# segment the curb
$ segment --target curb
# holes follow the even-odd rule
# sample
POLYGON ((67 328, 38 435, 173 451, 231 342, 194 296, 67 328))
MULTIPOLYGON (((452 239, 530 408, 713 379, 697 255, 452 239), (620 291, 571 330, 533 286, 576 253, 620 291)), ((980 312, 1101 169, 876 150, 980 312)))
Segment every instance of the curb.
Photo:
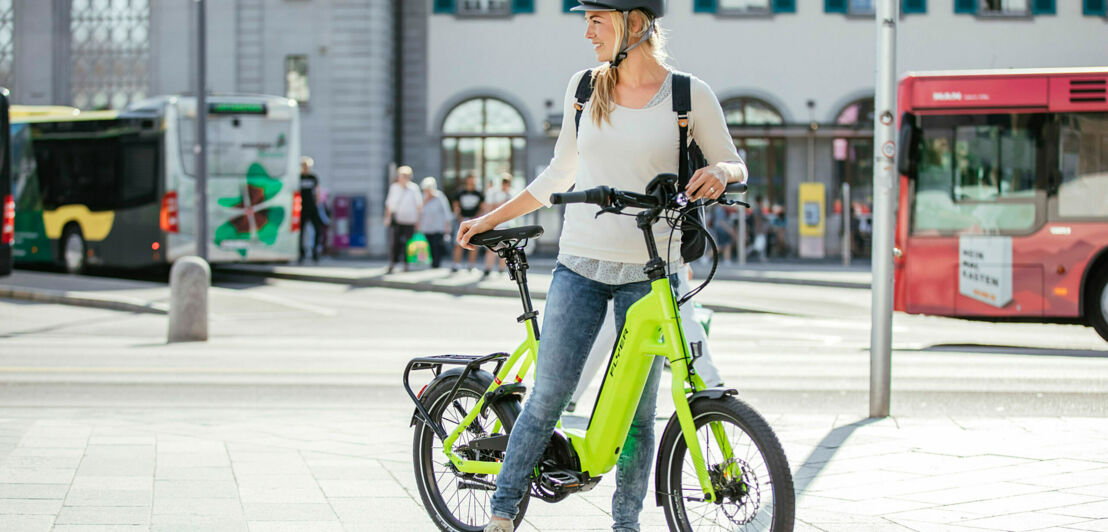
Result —
POLYGON ((40 289, 31 289, 0 286, 0 298, 22 300, 43 303, 61 304, 136 313, 167 315, 169 310, 165 305, 140 301, 135 299, 120 297, 100 297, 86 294, 78 295, 70 292, 40 289))

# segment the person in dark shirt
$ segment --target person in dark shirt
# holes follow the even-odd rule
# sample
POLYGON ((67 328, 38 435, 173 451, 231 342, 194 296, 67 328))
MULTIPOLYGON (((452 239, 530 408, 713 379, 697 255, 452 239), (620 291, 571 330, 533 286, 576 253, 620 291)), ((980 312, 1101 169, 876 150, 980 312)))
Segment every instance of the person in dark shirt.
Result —
POLYGON ((326 231, 328 224, 317 202, 319 186, 319 178, 312 172, 314 161, 311 157, 305 156, 301 158, 300 190, 301 204, 301 225, 298 262, 302 262, 309 253, 305 251, 305 241, 308 224, 312 224, 313 236, 310 249, 310 254, 313 262, 318 262, 320 251, 323 249, 326 231))
MULTIPOLYGON (((465 179, 465 188, 457 194, 453 202, 455 217, 459 222, 477 217, 485 211, 485 197, 483 193, 476 189, 476 176, 471 172, 465 179)), ((463 248, 455 242, 452 272, 457 271, 462 261, 463 248)), ((474 249, 469 252, 469 268, 474 270, 478 251, 474 249)))

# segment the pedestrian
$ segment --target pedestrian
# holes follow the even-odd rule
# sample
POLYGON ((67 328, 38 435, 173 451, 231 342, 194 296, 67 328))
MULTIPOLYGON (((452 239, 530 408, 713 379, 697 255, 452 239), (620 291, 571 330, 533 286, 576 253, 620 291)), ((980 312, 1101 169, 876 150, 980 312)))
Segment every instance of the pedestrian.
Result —
POLYGON ((300 176, 299 187, 301 202, 301 218, 302 222, 299 238, 299 244, 298 263, 302 263, 309 253, 313 262, 318 262, 320 253, 323 249, 326 232, 329 223, 325 213, 321 206, 319 180, 318 176, 313 173, 314 161, 310 156, 303 156, 300 160, 300 176), (305 252, 306 238, 310 244, 310 251, 305 252), (307 233, 310 225, 312 233, 310 240, 307 233))
MULTIPOLYGON (((483 213, 485 208, 485 197, 483 193, 476 189, 476 176, 470 172, 466 177, 464 183, 464 189, 457 194, 453 203, 453 208, 456 219, 460 221, 472 219, 483 213)), ((451 272, 456 272, 460 267, 464 251, 460 244, 455 244, 451 272)), ((477 249, 471 249, 469 253, 469 268, 474 270, 477 254, 477 249)))
MULTIPOLYGON (((490 190, 485 199, 486 209, 490 211, 502 205, 511 199, 512 195, 511 187, 512 183, 512 175, 508 173, 502 173, 500 181, 500 188, 490 190)), ((494 262, 497 266, 497 272, 499 273, 503 271, 505 267, 504 260, 498 258, 497 253, 486 249, 485 268, 483 278, 490 275, 494 262)), ((509 221, 497 226, 496 229, 505 229, 515 225, 509 221)))
MULTIPOLYGON (((567 412, 574 412, 596 373, 608 359, 614 348, 617 335, 612 302, 609 302, 604 321, 588 355, 576 388, 566 409, 567 412)), ((693 368, 708 387, 721 387, 724 383, 711 357, 707 339, 707 332, 696 317, 694 304, 689 300, 679 307, 682 328, 686 341, 691 345, 699 342, 702 355, 693 362, 693 368)), ((679 277, 678 294, 689 293, 692 270, 687 264, 679 277)))
POLYGON ((406 255, 407 244, 414 234, 416 225, 419 221, 423 200, 419 189, 411 180, 413 173, 412 168, 408 166, 402 166, 397 169, 397 179, 391 184, 386 197, 384 223, 391 231, 389 263, 387 273, 393 273, 395 263, 399 260, 402 264, 404 272, 409 270, 406 255))
MULTIPOLYGON (((524 190, 506 203, 479 218, 461 223, 457 241, 472 250, 471 237, 551 203, 549 195, 576 187, 581 190, 603 185, 626 190, 644 191, 648 182, 661 173, 678 173, 677 120, 672 103, 672 83, 677 77, 666 63, 664 41, 656 19, 665 13, 665 0, 580 1, 573 11, 585 11, 586 37, 592 44, 598 60, 607 62, 589 71, 592 89, 578 127, 571 127, 567 117, 575 116, 576 92, 585 70, 571 77, 562 105, 567 124, 561 128, 550 165, 524 190)), ((520 501, 529 489, 531 474, 576 386, 588 352, 603 321, 609 299, 613 301, 616 330, 621 330, 627 308, 652 290, 644 269, 648 255, 633 216, 595 217, 594 205, 566 205, 558 257, 546 301, 533 390, 512 430, 491 503, 491 518, 485 532, 511 532, 520 501)), ((663 359, 656 358, 651 369, 618 462, 612 512, 616 532, 637 531, 654 454, 654 414, 663 359)), ((690 132, 709 163, 693 173, 685 189, 691 200, 720 197, 727 183, 745 180, 746 170, 735 149, 718 100, 706 83, 691 77, 690 132)), ((658 250, 669 250, 669 272, 680 269, 680 246, 666 246, 672 229, 662 220, 655 228, 658 250)))
POLYGON ((439 268, 443 259, 449 249, 446 240, 452 228, 453 215, 445 196, 438 190, 436 178, 428 176, 421 181, 421 187, 423 191, 423 204, 418 229, 426 238, 429 244, 432 268, 439 268))
POLYGON ((752 241, 748 255, 753 254, 757 254, 761 262, 765 263, 767 259, 768 237, 770 228, 766 210, 768 208, 762 196, 756 196, 754 205, 748 211, 748 220, 747 227, 751 228, 752 241))
POLYGON ((727 205, 718 204, 712 209, 711 216, 711 226, 719 251, 720 263, 729 265, 732 264, 732 246, 737 240, 737 231, 735 225, 737 211, 735 207, 727 205))

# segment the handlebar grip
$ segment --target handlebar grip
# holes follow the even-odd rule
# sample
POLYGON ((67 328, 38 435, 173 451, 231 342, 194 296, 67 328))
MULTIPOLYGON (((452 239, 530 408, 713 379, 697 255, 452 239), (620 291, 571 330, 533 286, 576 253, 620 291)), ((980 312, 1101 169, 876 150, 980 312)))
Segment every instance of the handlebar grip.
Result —
POLYGON ((730 183, 725 187, 724 194, 742 194, 748 191, 748 187, 746 183, 741 183, 737 182, 735 183, 730 183))
POLYGON ((592 189, 562 193, 551 193, 550 200, 552 204, 589 203, 600 205, 606 205, 608 202, 608 191, 607 187, 598 187, 592 189))

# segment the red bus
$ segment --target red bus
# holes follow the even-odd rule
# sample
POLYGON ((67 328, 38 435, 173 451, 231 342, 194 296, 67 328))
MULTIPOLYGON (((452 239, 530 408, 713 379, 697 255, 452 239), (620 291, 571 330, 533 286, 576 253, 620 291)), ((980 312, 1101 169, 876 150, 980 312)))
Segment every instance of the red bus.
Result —
POLYGON ((1108 71, 1108 67, 1087 68, 909 73, 900 82, 898 96, 901 117, 898 168, 900 174, 895 257, 895 309, 902 312, 981 319, 1086 323, 1108 341, 1108 71))

